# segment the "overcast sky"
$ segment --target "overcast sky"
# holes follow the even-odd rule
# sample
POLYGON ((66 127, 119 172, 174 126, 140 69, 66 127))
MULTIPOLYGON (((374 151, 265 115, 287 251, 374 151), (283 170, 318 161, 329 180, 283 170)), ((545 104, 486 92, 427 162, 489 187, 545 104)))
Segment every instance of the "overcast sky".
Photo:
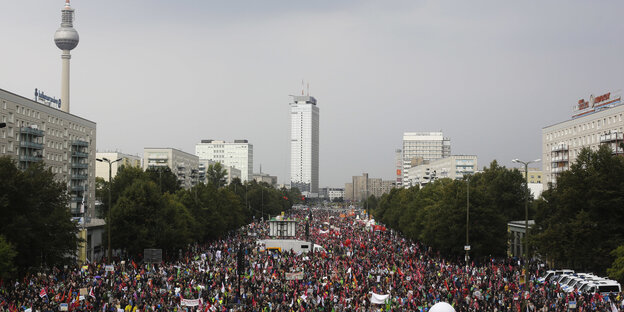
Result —
MULTIPOLYGON (((81 40, 71 57, 71 113, 97 122, 97 150, 141 154, 144 147, 174 147, 193 154, 200 139, 248 139, 254 146, 254 169, 278 176, 280 184, 289 181, 289 94, 300 94, 302 78, 310 84, 310 95, 317 98, 320 111, 320 186, 341 187, 353 177, 367 171, 371 177, 394 178, 394 150, 401 147, 402 133, 412 131, 442 131, 451 138, 452 154, 476 154, 481 168, 495 159, 509 167, 513 158, 527 160, 541 158, 541 128, 570 118, 577 99, 620 89, 624 86, 624 30, 622 1, 318 1, 211 1, 169 0, 95 1, 75 0, 71 3, 76 12, 75 26, 81 40)), ((61 54, 52 41, 59 24, 64 0, 1 0, 0 88, 31 98, 36 87, 60 98, 61 54)))

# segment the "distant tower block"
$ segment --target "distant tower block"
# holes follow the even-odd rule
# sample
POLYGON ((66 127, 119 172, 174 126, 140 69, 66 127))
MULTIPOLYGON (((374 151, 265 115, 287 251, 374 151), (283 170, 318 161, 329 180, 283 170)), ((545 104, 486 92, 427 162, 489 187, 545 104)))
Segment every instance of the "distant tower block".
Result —
POLYGON ((79 36, 77 32, 73 27, 74 11, 70 6, 70 1, 66 0, 65 7, 61 10, 62 14, 62 20, 60 28, 58 28, 54 36, 54 40, 57 47, 62 50, 62 70, 61 93, 61 110, 65 112, 69 113, 69 97, 70 61, 71 56, 69 51, 76 47, 79 41, 79 36))

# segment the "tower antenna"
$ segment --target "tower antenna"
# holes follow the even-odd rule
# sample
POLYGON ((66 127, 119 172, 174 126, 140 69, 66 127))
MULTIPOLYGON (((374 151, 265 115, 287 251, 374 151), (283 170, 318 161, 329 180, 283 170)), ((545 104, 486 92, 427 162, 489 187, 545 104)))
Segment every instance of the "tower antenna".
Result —
POLYGON ((309 89, 309 81, 307 84, 307 96, 311 95, 310 94, 309 89))
POLYGON ((304 93, 304 81, 302 78, 302 87, 301 94, 303 97, 304 93))

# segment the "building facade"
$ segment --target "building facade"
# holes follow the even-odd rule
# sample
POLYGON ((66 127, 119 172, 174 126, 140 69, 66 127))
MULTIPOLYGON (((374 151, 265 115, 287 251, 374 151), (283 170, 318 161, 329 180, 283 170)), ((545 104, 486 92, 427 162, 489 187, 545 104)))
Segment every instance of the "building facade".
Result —
POLYGON ((70 197, 70 212, 75 217, 82 217, 81 207, 84 200, 86 217, 91 217, 95 216, 95 169, 96 123, 60 110, 49 105, 40 103, 4 90, 0 89, 0 114, 1 122, 6 123, 6 127, 0 129, 0 155, 8 155, 15 159, 21 169, 25 169, 33 163, 42 162, 54 173, 57 180, 66 183, 70 197))
POLYGON ((430 161, 424 163, 413 167, 408 170, 408 176, 407 180, 409 185, 414 186, 418 185, 423 186, 434 180, 439 178, 462 179, 465 174, 474 174, 478 167, 477 156, 473 155, 454 155, 452 156, 430 161))
POLYGON ((277 186, 277 176, 272 176, 266 173, 255 173, 252 175, 252 179, 258 183, 263 182, 275 187, 277 186))
POLYGON ((354 195, 353 187, 353 183, 345 183, 344 195, 343 197, 345 201, 354 201, 354 200, 353 193, 354 195))
POLYGON ((380 178, 369 178, 368 173, 363 173, 362 176, 353 176, 351 184, 346 182, 344 192, 344 199, 352 201, 362 201, 371 196, 372 195, 378 198, 384 194, 389 193, 391 189, 395 187, 395 180, 383 180, 380 178))
MULTIPOLYGON (((110 169, 111 173, 111 178, 115 177, 118 171, 121 166, 142 168, 141 157, 134 155, 130 155, 118 152, 96 152, 96 158, 101 159, 105 158, 111 160, 109 161, 114 161, 118 159, 122 159, 121 160, 112 164, 110 169)), ((101 178, 108 182, 109 180, 109 164, 106 162, 96 162, 96 176, 101 178)))
POLYGON ((234 140, 234 142, 226 142, 222 140, 215 140, 210 139, 202 141, 196 145, 195 155, 199 157, 202 160, 209 160, 220 163, 226 167, 233 167, 240 170, 240 177, 242 181, 249 181, 253 172, 253 145, 249 143, 247 139, 234 140))
POLYGON ((143 169, 168 167, 177 177, 181 187, 188 189, 199 182, 199 160, 197 156, 172 148, 144 148, 143 165, 143 169))
POLYGON ((396 178, 395 185, 398 187, 402 187, 403 183, 403 153, 401 149, 396 149, 395 152, 395 162, 396 178))
POLYGON ((556 184, 557 178, 562 172, 568 170, 575 161, 582 148, 586 147, 596 150, 602 144, 608 145, 612 150, 614 154, 623 155, 624 151, 620 145, 624 140, 624 122, 622 118, 624 113, 624 106, 621 99, 621 91, 605 93, 599 96, 590 96, 588 100, 582 99, 575 105, 572 119, 542 128, 542 165, 544 190, 548 188, 549 183, 556 184))
POLYGON ((290 151, 291 160, 290 177, 291 187, 296 187, 306 196, 311 193, 318 194, 319 180, 319 110, 316 99, 311 96, 293 96, 293 101, 290 105, 291 119, 291 146, 290 151))
POLYGON ((328 194, 328 200, 331 201, 332 201, 338 198, 343 199, 344 199, 345 191, 345 189, 343 188, 328 188, 327 192, 328 194))
POLYGON ((404 132, 403 137, 403 186, 406 186, 405 180, 407 180, 409 167, 410 168, 420 164, 426 161, 434 160, 451 156, 451 151, 450 138, 444 136, 442 132, 404 132))

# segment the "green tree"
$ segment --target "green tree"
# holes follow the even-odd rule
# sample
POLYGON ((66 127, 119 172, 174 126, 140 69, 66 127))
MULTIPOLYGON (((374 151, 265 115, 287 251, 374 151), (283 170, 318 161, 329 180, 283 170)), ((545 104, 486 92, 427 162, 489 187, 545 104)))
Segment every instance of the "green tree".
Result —
POLYGON ((0 279, 5 279, 13 277, 17 269, 13 261, 16 256, 17 256, 17 252, 12 244, 6 240, 4 236, 0 234, 0 279))
POLYGON ((50 169, 45 169, 43 163, 35 163, 29 166, 26 170, 22 171, 17 168, 15 161, 8 157, 0 157, 0 215, 3 219, 0 223, 0 235, 4 235, 6 241, 10 242, 17 254, 13 261, 21 274, 29 269, 45 265, 53 266, 71 263, 76 252, 79 240, 77 236, 78 230, 76 224, 72 222, 68 207, 68 197, 65 184, 57 181, 50 169))
POLYGON ((568 266, 574 269, 593 271, 599 273, 605 273, 607 268, 614 262, 614 256, 610 253, 624 242, 624 215, 621 210, 624 205, 624 159, 613 155, 607 146, 601 146, 596 152, 586 148, 581 150, 570 170, 563 172, 557 179, 557 183, 542 194, 543 200, 537 202, 536 224, 532 241, 541 255, 555 262, 555 266, 568 266))
POLYGON ((173 194, 180 190, 180 182, 177 176, 173 173, 169 167, 150 167, 145 172, 148 178, 156 184, 162 194, 167 193, 173 194))
POLYGON ((209 166, 206 171, 206 176, 208 183, 210 183, 214 185, 218 188, 219 188, 225 185, 225 177, 227 174, 227 172, 223 167, 221 163, 217 162, 217 163, 209 165, 209 166))
POLYGON ((162 225, 160 221, 160 213, 163 207, 163 201, 158 188, 152 181, 137 179, 122 194, 112 208, 111 215, 111 244, 114 249, 126 250, 131 255, 135 256, 142 252, 144 248, 158 248, 157 243, 157 238, 164 229, 160 228, 162 225))
POLYGON ((612 278, 620 282, 620 283, 624 283, 624 245, 621 245, 611 252, 611 256, 613 256, 614 260, 610 268, 607 269, 607 272, 610 278, 612 278))

